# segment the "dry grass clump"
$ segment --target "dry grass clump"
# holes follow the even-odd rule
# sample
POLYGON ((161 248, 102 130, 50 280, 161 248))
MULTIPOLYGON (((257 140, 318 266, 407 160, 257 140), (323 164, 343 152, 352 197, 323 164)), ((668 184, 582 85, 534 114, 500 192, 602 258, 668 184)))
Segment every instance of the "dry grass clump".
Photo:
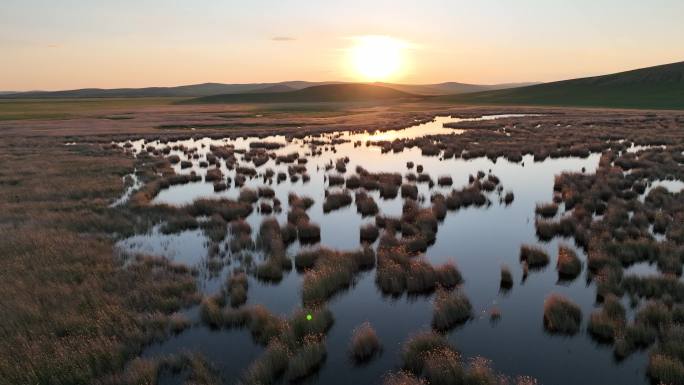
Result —
POLYGON ((290 381, 294 381, 303 379, 316 372, 325 361, 327 353, 324 339, 316 336, 307 336, 301 348, 290 358, 288 368, 285 374, 285 378, 290 381))
POLYGON ((204 182, 215 182, 222 181, 223 179, 223 174, 219 168, 213 168, 215 169, 211 169, 207 170, 204 180, 206 181, 204 182))
POLYGON ((626 313, 624 308, 617 297, 610 295, 604 299, 602 308, 593 312, 590 317, 587 329, 593 338, 601 342, 610 342, 614 340, 618 333, 624 328, 626 317, 626 313))
POLYGON ((444 290, 438 290, 435 298, 432 325, 437 331, 445 331, 465 322, 471 318, 472 314, 472 307, 467 297, 461 292, 457 290, 449 292, 444 290))
POLYGON ((463 279, 461 274, 454 262, 447 262, 435 268, 436 278, 437 284, 442 287, 450 289, 455 287, 463 282, 463 279))
POLYGON ((247 298, 248 280, 246 274, 242 272, 231 275, 228 279, 227 286, 227 291, 230 298, 230 303, 232 307, 237 307, 242 305, 246 302, 247 298))
POLYGON ((258 197, 271 199, 275 197, 275 191, 271 188, 267 186, 262 186, 257 189, 257 191, 258 197))
POLYGON ((416 185, 410 184, 405 184, 401 185, 401 196, 404 198, 410 198, 414 200, 418 199, 418 189, 416 185))
POLYGON ((530 268, 542 268, 546 266, 549 262, 550 258, 546 251, 541 248, 536 246, 526 245, 521 245, 520 254, 520 261, 526 262, 530 268))
POLYGON ((655 353, 650 356, 647 371, 648 376, 655 382, 662 384, 675 384, 679 385, 684 384, 684 365, 681 358, 678 359, 668 355, 655 353))
POLYGON ((368 223, 361 226, 360 231, 360 238, 361 242, 365 242, 372 243, 379 237, 379 228, 372 223, 368 223))
POLYGON ((348 287, 352 284, 355 274, 359 268, 357 263, 353 258, 349 258, 346 254, 332 251, 328 251, 320 256, 316 262, 315 268, 308 271, 304 278, 302 289, 302 299, 305 304, 313 304, 323 302, 339 291, 348 287))
POLYGON ((357 212, 362 214, 363 217, 375 215, 377 214, 379 210, 378 206, 372 196, 368 195, 365 191, 358 191, 355 195, 355 203, 357 208, 357 212))
POLYGON ((411 373, 406 371, 390 372, 384 376, 382 384, 385 385, 427 385, 427 383, 424 379, 420 379, 411 373))
POLYGON ((259 196, 255 190, 248 188, 242 188, 239 193, 238 200, 240 202, 246 202, 252 204, 258 201, 259 196))
POLYGON ((353 331, 349 347, 349 354, 356 363, 363 363, 368 361, 381 351, 381 346, 380 341, 374 328, 370 324, 369 322, 365 322, 353 331))
POLYGON ((250 203, 242 201, 236 201, 228 199, 198 199, 184 208, 186 212, 195 217, 202 216, 206 216, 210 217, 217 213, 227 222, 242 218, 246 218, 252 212, 253 208, 250 203))
POLYGON ((212 385, 216 385, 220 384, 220 377, 216 369, 211 366, 201 354, 197 353, 182 353, 163 357, 151 358, 137 358, 130 363, 121 375, 113 375, 101 380, 101 383, 108 384, 119 384, 128 385, 157 383, 162 376, 167 373, 171 373, 175 374, 180 373, 190 382, 195 384, 212 385))
POLYGON ((314 200, 312 198, 304 196, 305 197, 301 197, 291 192, 288 196, 288 204, 293 208, 297 208, 303 210, 307 210, 314 204, 314 200))
POLYGON ((558 257, 557 264, 556 268, 561 279, 573 279, 579 275, 582 269, 582 264, 580 260, 574 251, 569 246, 565 245, 559 245, 558 250, 558 257))
POLYGON ((190 327, 191 323, 190 319, 185 315, 181 313, 173 313, 169 318, 169 328, 173 334, 178 334, 182 332, 189 327, 190 327))
POLYGON ((571 335, 577 334, 582 318, 581 308, 565 297, 558 294, 551 294, 545 299, 544 306, 544 315, 543 319, 545 329, 552 333, 571 335))
POLYGON ((255 245, 251 237, 251 226, 244 220, 240 219, 232 222, 231 225, 231 230, 232 236, 229 243, 229 247, 232 253, 236 253, 242 250, 249 249, 253 249, 255 245))
POLYGON ((323 209, 324 213, 336 210, 346 206, 351 205, 352 201, 352 197, 349 191, 346 190, 338 192, 334 192, 327 194, 323 205, 323 209))
POLYGON ((545 218, 550 218, 555 216, 558 211, 558 204, 554 203, 550 203, 546 204, 537 204, 535 209, 535 213, 545 218))
POLYGON ((504 203, 507 205, 511 204, 513 202, 514 198, 514 193, 510 191, 506 192, 503 198, 504 203))
POLYGON ((445 337, 434 332, 422 332, 412 336, 402 345, 401 355, 403 366, 406 370, 416 374, 421 375, 424 371, 429 352, 434 351, 451 351, 455 353, 455 351, 448 342, 445 337))
POLYGON ((308 244, 316 243, 320 241, 320 226, 316 224, 309 222, 300 221, 296 226, 297 230, 298 238, 301 243, 308 244))
POLYGON ((161 233, 165 234, 169 234, 176 233, 188 230, 192 230, 198 228, 199 224, 195 218, 189 215, 179 215, 170 218, 167 222, 163 224, 160 228, 161 233))
POLYGON ((439 177, 438 178, 438 182, 437 182, 439 186, 450 186, 453 184, 453 180, 451 176, 441 176, 439 177))
POLYGON ((510 290, 513 286, 513 279, 512 274, 509 267, 505 265, 501 267, 500 286, 500 290, 505 291, 510 290))
POLYGON ((284 374, 287 369, 290 359, 291 353, 288 347, 278 340, 273 340, 267 347, 261 356, 247 368, 241 379, 240 384, 249 385, 255 385, 274 384, 284 374))
POLYGON ((393 295, 401 295, 406 289, 406 272, 400 264, 392 260, 389 259, 379 264, 376 274, 376 283, 383 293, 393 295))
POLYGON ((469 382, 467 379, 467 373, 462 363, 460 354, 450 347, 445 347, 431 350, 425 353, 424 375, 430 385, 436 385, 463 384, 471 383, 475 384, 480 383, 489 383, 476 381, 469 382))
POLYGON ((336 186, 343 185, 345 184, 345 180, 344 176, 340 175, 328 175, 328 185, 331 186, 336 186))
POLYGON ((621 289, 633 296, 651 299, 664 299, 668 298, 671 300, 679 303, 684 302, 684 284, 675 277, 669 276, 644 276, 644 277, 633 275, 623 277, 621 284, 621 289))
POLYGON ((380 197, 384 199, 389 200, 393 199, 397 197, 399 191, 399 187, 397 185, 386 183, 382 183, 377 187, 380 191, 380 197))
POLYGON ((460 190, 452 190, 445 198, 446 207, 450 210, 457 210, 461 208, 466 208, 470 206, 482 207, 488 202, 487 197, 483 194, 478 186, 474 185, 475 186, 466 187, 460 190))

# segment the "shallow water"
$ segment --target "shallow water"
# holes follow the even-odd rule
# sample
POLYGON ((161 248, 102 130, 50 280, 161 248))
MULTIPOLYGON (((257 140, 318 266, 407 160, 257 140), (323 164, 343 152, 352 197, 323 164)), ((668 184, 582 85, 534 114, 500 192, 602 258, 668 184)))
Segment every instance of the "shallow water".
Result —
MULTIPOLYGON (((271 185, 283 205, 283 211, 275 215, 281 224, 286 222, 288 192, 313 197, 316 203, 308 211, 311 221, 321 226, 321 245, 346 250, 359 248, 359 226, 373 218, 363 218, 353 205, 324 215, 322 207, 326 186, 324 165, 348 155, 347 176, 359 165, 371 172, 384 171, 407 173, 406 161, 422 165, 435 181, 440 175, 451 175, 456 189, 467 185, 469 175, 489 170, 501 179, 505 191, 514 191, 516 200, 509 206, 499 202, 497 192, 489 193, 492 205, 449 212, 439 227, 436 242, 426 251, 426 259, 436 264, 454 260, 466 280, 462 288, 473 305, 475 319, 449 333, 449 338, 465 357, 481 356, 491 360, 494 368, 509 376, 526 375, 537 378, 541 384, 645 384, 646 352, 638 352, 621 362, 615 362, 611 347, 597 345, 585 331, 588 318, 595 305, 595 286, 586 279, 586 269, 574 282, 559 281, 554 267, 558 244, 562 241, 574 248, 584 262, 585 256, 570 240, 541 243, 537 241, 534 225, 534 208, 537 203, 551 201, 554 176, 564 171, 595 172, 600 154, 593 154, 586 158, 561 158, 534 162, 532 156, 525 156, 522 163, 512 163, 500 158, 495 162, 485 158, 442 160, 438 157, 422 157, 419 148, 407 149, 400 153, 381 153, 380 147, 364 145, 366 141, 387 140, 430 134, 460 134, 462 130, 443 128, 441 124, 459 120, 440 116, 434 121, 402 130, 358 134, 342 133, 339 137, 352 142, 335 145, 336 152, 326 151, 320 156, 308 156, 307 170, 312 179, 307 183, 287 181, 271 185), (550 336, 543 330, 542 319, 544 298, 552 292, 563 294, 581 306, 584 316, 581 332, 573 337, 550 336), (539 244, 552 255, 551 264, 540 271, 532 271, 523 282, 518 250, 522 243, 539 244), (509 265, 516 284, 508 294, 499 292, 500 266, 509 265), (493 308, 499 309, 503 317, 493 324, 487 313, 493 308), (362 141, 361 147, 354 147, 354 141, 362 141)), ((400 367, 399 348, 408 336, 430 327, 433 296, 387 298, 374 286, 375 271, 360 273, 354 286, 328 301, 336 322, 327 337, 328 358, 318 374, 307 382, 325 384, 380 383, 383 373, 400 367), (384 345, 383 355, 367 365, 356 368, 347 358, 347 348, 352 330, 364 321, 370 321, 384 345)), ((216 331, 197 325, 163 343, 153 345, 143 353, 148 356, 191 350, 202 352, 218 369, 227 382, 232 383, 263 348, 253 343, 246 330, 216 331)), ((157 227, 152 232, 120 241, 118 247, 130 253, 140 252, 166 256, 179 262, 200 267, 206 258, 208 241, 199 229, 164 236, 157 227)), ((276 286, 249 278, 248 303, 262 304, 274 313, 286 315, 301 305, 302 275, 292 270, 276 286)), ((170 187, 154 198, 154 204, 184 205, 200 197, 237 197, 239 190, 233 187, 221 193, 214 193, 212 183, 199 182, 170 187)), ((202 161, 211 144, 230 143, 245 149, 253 139, 221 140, 206 139, 178 141, 187 147, 196 147, 202 161)), ((204 294, 220 290, 231 265, 217 275, 200 274, 200 285, 204 294)), ((377 192, 371 192, 383 215, 400 215, 404 199, 382 200, 377 192)), ((302 155, 310 153, 304 139, 294 140, 275 152, 280 155, 297 151, 302 155)), ((430 194, 438 191, 446 193, 453 188, 419 184, 419 194, 429 202, 430 194)), ((264 216, 255 211, 247 219, 255 234, 264 216)), ((174 166, 178 173, 206 173, 194 159, 193 167, 181 170, 179 165, 174 166)), ((269 168, 286 172, 287 164, 277 165, 270 159, 259 171, 269 168)), ((261 178, 247 179, 245 186, 254 188, 264 185, 261 178)), ((258 140, 287 143, 284 137, 275 136, 258 140)), ((139 151, 143 146, 160 144, 135 141, 132 147, 139 151)), ((221 166, 225 176, 234 177, 235 173, 221 166)), ((287 251, 292 254, 301 246, 295 243, 287 251)))

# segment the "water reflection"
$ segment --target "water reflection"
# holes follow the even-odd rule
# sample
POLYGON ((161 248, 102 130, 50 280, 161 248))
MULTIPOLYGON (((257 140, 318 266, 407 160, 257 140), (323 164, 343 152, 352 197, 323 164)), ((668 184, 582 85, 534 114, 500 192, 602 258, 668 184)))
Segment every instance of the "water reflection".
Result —
MULTIPOLYGON (((585 158, 558 158, 535 162, 532 156, 525 156, 519 164, 501 158, 494 162, 485 158, 466 160, 422 156, 419 148, 406 149, 399 153, 382 153, 380 147, 364 145, 366 141, 387 140, 447 132, 456 135, 463 131, 441 127, 444 123, 458 120, 440 116, 434 121, 403 130, 358 134, 342 133, 333 137, 349 141, 333 146, 327 144, 321 156, 309 156, 306 167, 310 182, 288 181, 271 185, 283 205, 283 211, 274 215, 282 223, 286 222, 287 194, 292 192, 314 198, 315 204, 308 211, 311 220, 321 226, 321 245, 346 250, 359 248, 359 226, 373 218, 362 218, 353 205, 324 215, 322 205, 327 184, 325 166, 338 158, 349 157, 348 176, 358 165, 372 172, 386 171, 407 174, 406 163, 410 161, 423 166, 433 179, 443 175, 452 176, 455 189, 467 185, 469 176, 480 170, 498 175, 505 189, 515 192, 515 199, 511 205, 500 204, 495 192, 490 194, 491 206, 450 212, 439 227, 436 242, 425 253, 431 263, 456 262, 465 280, 463 289, 471 301, 477 317, 448 336, 465 356, 483 356, 493 361, 494 368, 510 376, 529 374, 545 384, 644 384, 645 352, 640 352, 619 363, 614 360, 611 348, 596 345, 587 335, 572 338, 549 336, 542 328, 543 299, 552 292, 563 294, 578 304, 584 313, 583 329, 595 303, 595 286, 586 279, 586 270, 574 281, 560 281, 554 267, 558 245, 562 242, 573 248, 586 266, 586 255, 568 239, 539 244, 552 256, 551 263, 543 270, 532 272, 524 282, 518 254, 521 243, 538 244, 534 224, 534 208, 537 203, 549 201, 552 197, 554 176, 565 171, 594 173, 598 165, 599 153, 585 158), (500 265, 510 266, 515 284, 506 295, 499 291, 500 265), (494 306, 501 311, 501 320, 491 323, 487 314, 494 306)), ((353 287, 329 301, 336 322, 327 337, 328 359, 313 382, 324 384, 379 383, 382 374, 399 366, 399 346, 409 335, 430 327, 433 296, 388 298, 381 295, 374 282, 375 271, 361 273, 353 287), (378 359, 363 367, 354 367, 347 359, 347 348, 351 331, 364 321, 370 321, 383 343, 384 352, 378 359)), ((148 349, 144 355, 167 354, 185 349, 201 351, 217 366, 225 379, 233 383, 239 374, 261 351, 245 331, 212 331, 203 326, 196 326, 176 337, 148 349)), ((207 257, 207 246, 200 229, 166 236, 155 229, 152 234, 136 236, 121 242, 120 248, 167 256, 181 262, 197 264, 207 257)), ((248 303, 263 305, 276 314, 290 314, 301 305, 302 275, 292 270, 276 286, 249 278, 248 303)), ((155 204, 184 205, 200 197, 236 197, 240 189, 232 188, 216 194, 211 183, 198 182, 174 186, 163 191, 153 200, 155 204)), ((174 166, 178 173, 196 172, 203 176, 207 170, 199 166, 211 145, 232 144, 237 148, 246 148, 256 139, 219 140, 204 138, 173 143, 196 149, 199 156, 188 169, 174 166)), ((295 152, 308 155, 311 137, 287 141, 282 135, 259 140, 286 144, 275 152, 280 155, 295 152)), ((382 200, 377 192, 371 192, 383 215, 400 215, 403 198, 382 200)), ((210 293, 219 290, 229 272, 228 266, 216 277, 203 279, 204 292, 210 293)), ((427 199, 435 192, 449 192, 451 187, 432 187, 422 182, 418 187, 420 196, 427 199)), ((271 168, 277 172, 286 170, 288 166, 272 159, 258 169, 271 168)), ((254 211, 246 220, 256 230, 264 217, 254 211)), ((246 180, 245 187, 257 188, 265 183, 259 177, 246 180)), ((221 164, 224 175, 234 178, 235 172, 221 164)), ((134 149, 159 143, 133 142, 134 149)), ((287 250, 291 255, 302 246, 295 243, 287 250)))

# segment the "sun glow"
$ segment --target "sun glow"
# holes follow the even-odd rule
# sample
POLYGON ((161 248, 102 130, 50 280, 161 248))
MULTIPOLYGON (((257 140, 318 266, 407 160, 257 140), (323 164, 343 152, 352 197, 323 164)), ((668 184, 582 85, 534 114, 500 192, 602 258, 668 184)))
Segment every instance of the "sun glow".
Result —
POLYGON ((386 36, 370 35, 355 38, 355 44, 350 51, 350 60, 356 74, 367 81, 382 81, 387 80, 395 76, 401 71, 404 60, 404 51, 406 47, 406 43, 394 38, 386 36))

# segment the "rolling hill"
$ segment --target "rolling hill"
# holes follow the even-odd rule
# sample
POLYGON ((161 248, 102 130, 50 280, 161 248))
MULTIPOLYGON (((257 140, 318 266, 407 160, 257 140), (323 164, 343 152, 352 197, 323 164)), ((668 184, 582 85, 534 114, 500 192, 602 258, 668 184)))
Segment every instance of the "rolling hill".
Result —
POLYGON ((684 109, 684 62, 679 62, 606 75, 546 83, 519 88, 435 97, 433 100, 443 102, 456 102, 474 104, 544 105, 557 106, 598 107, 660 109, 684 109))
MULTIPOLYGON (((269 92, 269 89, 281 85, 278 83, 257 83, 235 84, 209 83, 171 87, 122 88, 110 89, 89 88, 81 89, 58 91, 34 91, 0 94, 1 98, 31 99, 64 98, 121 98, 144 97, 195 97, 229 93, 258 92, 269 92)), ((293 88, 283 84, 283 87, 293 88)))
POLYGON ((373 84, 381 85, 396 89, 405 92, 423 95, 447 95, 469 93, 512 88, 530 85, 539 83, 513 83, 489 85, 482 85, 453 82, 442 82, 444 83, 414 85, 408 84, 380 83, 375 83, 373 84))
MULTIPOLYGON (((30 91, 22 92, 0 91, 0 98, 25 99, 114 98, 155 97, 198 97, 225 94, 246 93, 264 93, 293 91, 315 86, 335 84, 363 84, 359 83, 332 82, 285 81, 274 83, 252 83, 236 84, 208 83, 170 87, 121 88, 111 89, 89 88, 59 91, 30 91)), ((477 85, 453 82, 444 83, 415 85, 408 84, 372 83, 376 85, 388 87, 408 93, 423 95, 445 95, 508 88, 522 84, 477 85)))
POLYGON ((423 98, 424 96, 409 93, 383 86, 368 84, 343 83, 339 84, 329 84, 313 86, 294 91, 284 92, 258 93, 225 94, 202 97, 186 101, 182 103, 295 103, 318 102, 346 102, 369 101, 390 100, 423 98))

